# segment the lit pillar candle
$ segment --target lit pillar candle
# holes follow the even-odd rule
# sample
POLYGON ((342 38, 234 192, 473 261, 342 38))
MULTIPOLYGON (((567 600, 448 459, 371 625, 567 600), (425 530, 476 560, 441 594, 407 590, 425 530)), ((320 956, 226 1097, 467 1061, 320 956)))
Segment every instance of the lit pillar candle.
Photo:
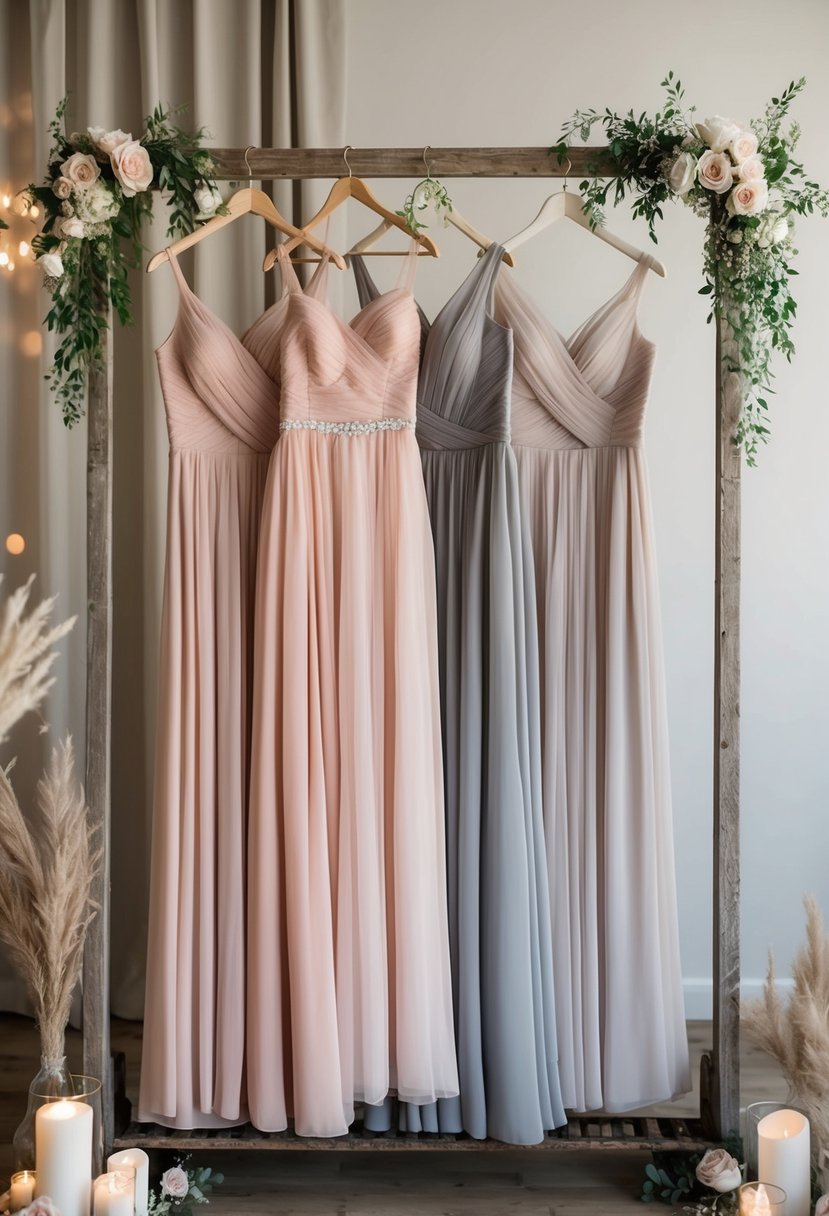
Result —
POLYGON ((148 1210, 149 1188, 149 1156, 145 1151, 136 1148, 122 1150, 113 1154, 108 1158, 107 1169, 112 1171, 124 1166, 135 1168, 135 1216, 147 1216, 148 1210))
POLYGON ((810 1126, 805 1116, 794 1110, 781 1110, 765 1116, 758 1125, 758 1174, 761 1182, 775 1184, 786 1192, 785 1216, 810 1216, 811 1208, 810 1139, 810 1126))
POLYGON ((135 1196, 134 1173, 125 1171, 112 1171, 98 1177, 93 1184, 93 1216, 133 1216, 135 1209, 135 1196))
POLYGON ((35 1120, 36 1162, 36 1195, 50 1197, 63 1216, 89 1216, 93 1127, 93 1108, 87 1104, 69 1098, 48 1103, 37 1110, 35 1120))
POLYGON ((9 1197, 9 1211, 15 1213, 29 1205, 34 1197, 36 1179, 34 1171, 22 1170, 12 1175, 9 1197))

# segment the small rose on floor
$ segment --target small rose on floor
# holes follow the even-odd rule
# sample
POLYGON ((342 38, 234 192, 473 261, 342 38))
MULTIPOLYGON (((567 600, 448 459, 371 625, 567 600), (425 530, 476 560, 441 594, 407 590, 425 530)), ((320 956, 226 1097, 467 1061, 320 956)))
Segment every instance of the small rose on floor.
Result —
POLYGON ((28 1206, 19 1212, 17 1216, 61 1216, 60 1211, 50 1198, 46 1196, 42 1196, 37 1198, 28 1206))
POLYGON ((184 1198, 188 1193, 190 1184, 187 1173, 178 1165, 167 1170, 162 1177, 162 1193, 176 1199, 184 1198))
POLYGON ((724 1149, 708 1149, 696 1169, 696 1177, 701 1184, 721 1193, 726 1193, 734 1190, 743 1182, 739 1162, 724 1149))

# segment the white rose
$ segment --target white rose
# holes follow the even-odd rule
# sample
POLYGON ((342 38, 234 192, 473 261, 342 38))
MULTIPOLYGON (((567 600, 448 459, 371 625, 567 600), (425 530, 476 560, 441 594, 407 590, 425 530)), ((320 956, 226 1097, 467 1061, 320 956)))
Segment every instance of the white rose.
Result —
POLYGON ((120 144, 112 151, 110 158, 113 170, 126 197, 131 197, 146 190, 151 184, 153 177, 153 171, 148 152, 138 141, 131 140, 120 144))
POLYGON ((730 189, 733 183, 733 176, 731 162, 726 153, 710 150, 700 157, 697 167, 697 173, 700 183, 706 188, 716 193, 724 193, 730 189))
POLYGON ((726 239, 733 244, 738 244, 742 243, 743 237, 742 231, 739 229, 732 229, 727 232, 726 239))
POLYGON ((696 1167, 696 1177, 704 1185, 720 1193, 725 1193, 735 1190, 742 1182, 741 1170, 738 1162, 724 1149, 709 1149, 696 1167))
POLYGON ((773 243, 778 244, 786 240, 789 234, 789 222, 784 216, 780 216, 774 223, 771 234, 773 243))
POLYGON ((215 215, 217 208, 222 204, 222 197, 218 189, 211 185, 203 185, 196 188, 194 192, 194 199, 199 209, 195 219, 200 220, 207 220, 215 215))
POLYGON ((692 188, 695 179, 697 166, 696 158, 688 152, 683 152, 676 158, 669 172, 669 184, 674 193, 678 195, 684 195, 692 188))
POLYGON ((184 1198, 189 1192, 189 1181, 186 1173, 180 1166, 169 1168, 162 1176, 162 1193, 176 1199, 184 1198))
POLYGON ((61 257, 56 253, 49 252, 42 255, 38 260, 45 276, 53 278, 59 278, 64 274, 64 269, 61 257))
POLYGON ((818 1199, 815 1209, 815 1216, 829 1216, 829 1194, 825 1194, 818 1199))
POLYGON ((54 234, 62 238, 83 238, 85 234, 85 227, 82 221, 78 217, 58 218, 53 228, 54 234))
POLYGON ((82 184, 88 184, 95 181, 100 175, 100 169, 93 156, 79 152, 75 152, 63 162, 61 168, 62 175, 75 185, 82 184))
POLYGON ((105 222, 113 218, 118 212, 120 208, 119 202, 112 190, 101 180, 88 186, 75 188, 75 211, 78 217, 86 224, 96 224, 105 222))
POLYGON ((73 188, 73 183, 67 178, 63 176, 59 176, 52 184, 52 190, 56 197, 62 200, 67 199, 71 193, 73 188))
POLYGON ((765 167, 761 157, 754 155, 748 157, 735 166, 733 172, 735 177, 742 181, 755 181, 765 178, 765 167))
POLYGON ((730 143, 729 149, 733 157, 738 163, 756 155, 758 148, 758 140, 756 134, 749 129, 742 129, 730 143))
POLYGON ((122 144, 132 142, 132 135, 120 129, 108 131, 102 128, 89 128, 88 132, 96 146, 101 152, 109 155, 122 144))
POLYGON ((715 152, 724 152, 741 133, 741 125, 733 120, 718 115, 707 119, 704 123, 696 123, 696 130, 701 139, 715 152))
POLYGON ((738 182, 730 194, 726 202, 727 209, 731 215, 754 215, 764 211, 768 203, 768 186, 765 180, 738 182))

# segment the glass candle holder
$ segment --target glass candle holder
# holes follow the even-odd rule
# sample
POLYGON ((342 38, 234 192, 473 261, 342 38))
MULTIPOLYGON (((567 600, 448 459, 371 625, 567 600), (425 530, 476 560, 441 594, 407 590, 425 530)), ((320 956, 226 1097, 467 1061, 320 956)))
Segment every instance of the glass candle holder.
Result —
POLYGON ((118 1168, 101 1175, 94 1181, 92 1191, 92 1216, 135 1216, 135 1191, 136 1169, 130 1166, 119 1166, 118 1168))
POLYGON ((771 1184, 753 1181, 741 1185, 739 1189, 739 1216, 785 1216, 786 1192, 781 1188, 771 1184))
POLYGON ((14 1214, 29 1205, 35 1196, 36 1176, 33 1170, 19 1170, 12 1175, 9 1193, 9 1211, 14 1214))
POLYGON ((782 1110, 792 1109, 805 1116, 805 1112, 784 1102, 763 1101, 750 1104, 745 1111, 745 1122, 744 1145, 747 1179, 754 1180, 758 1178, 759 1156, 758 1125, 766 1116, 782 1110))

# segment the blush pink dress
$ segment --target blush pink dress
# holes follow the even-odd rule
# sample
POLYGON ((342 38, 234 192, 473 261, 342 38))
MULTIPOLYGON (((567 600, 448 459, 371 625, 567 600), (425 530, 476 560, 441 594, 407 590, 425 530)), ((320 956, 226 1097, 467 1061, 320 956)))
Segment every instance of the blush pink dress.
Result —
POLYGON ((372 301, 347 325, 322 302, 301 293, 290 265, 283 267, 290 301, 282 330, 280 438, 273 452, 265 495, 257 581, 248 907, 248 1089, 251 1120, 268 1132, 292 1126, 301 1135, 334 1136, 347 1132, 356 1101, 379 1105, 390 1091, 417 1105, 458 1094, 448 942, 434 555, 418 447, 414 431, 421 326, 409 287, 399 287, 372 301))
MULTIPOLYGON (((181 1128, 220 1126, 247 1120, 244 1061, 246 831, 253 657, 253 611, 260 516, 270 454, 278 434, 279 334, 289 303, 285 295, 239 338, 191 292, 174 256, 170 258, 181 294, 175 327, 157 354, 170 440, 167 536, 162 624, 152 843, 150 913, 139 1119, 181 1128)), ((318 276, 308 290, 312 293, 321 284, 318 276)))
POLYGON ((663 1100, 690 1088, 677 924, 667 723, 656 563, 642 432, 655 350, 639 331, 636 306, 650 262, 646 255, 614 297, 565 340, 504 269, 497 282, 495 316, 513 330, 512 432, 524 513, 534 554, 541 684, 543 802, 551 900, 559 1064, 564 1105, 572 1109, 617 1112, 663 1100))

